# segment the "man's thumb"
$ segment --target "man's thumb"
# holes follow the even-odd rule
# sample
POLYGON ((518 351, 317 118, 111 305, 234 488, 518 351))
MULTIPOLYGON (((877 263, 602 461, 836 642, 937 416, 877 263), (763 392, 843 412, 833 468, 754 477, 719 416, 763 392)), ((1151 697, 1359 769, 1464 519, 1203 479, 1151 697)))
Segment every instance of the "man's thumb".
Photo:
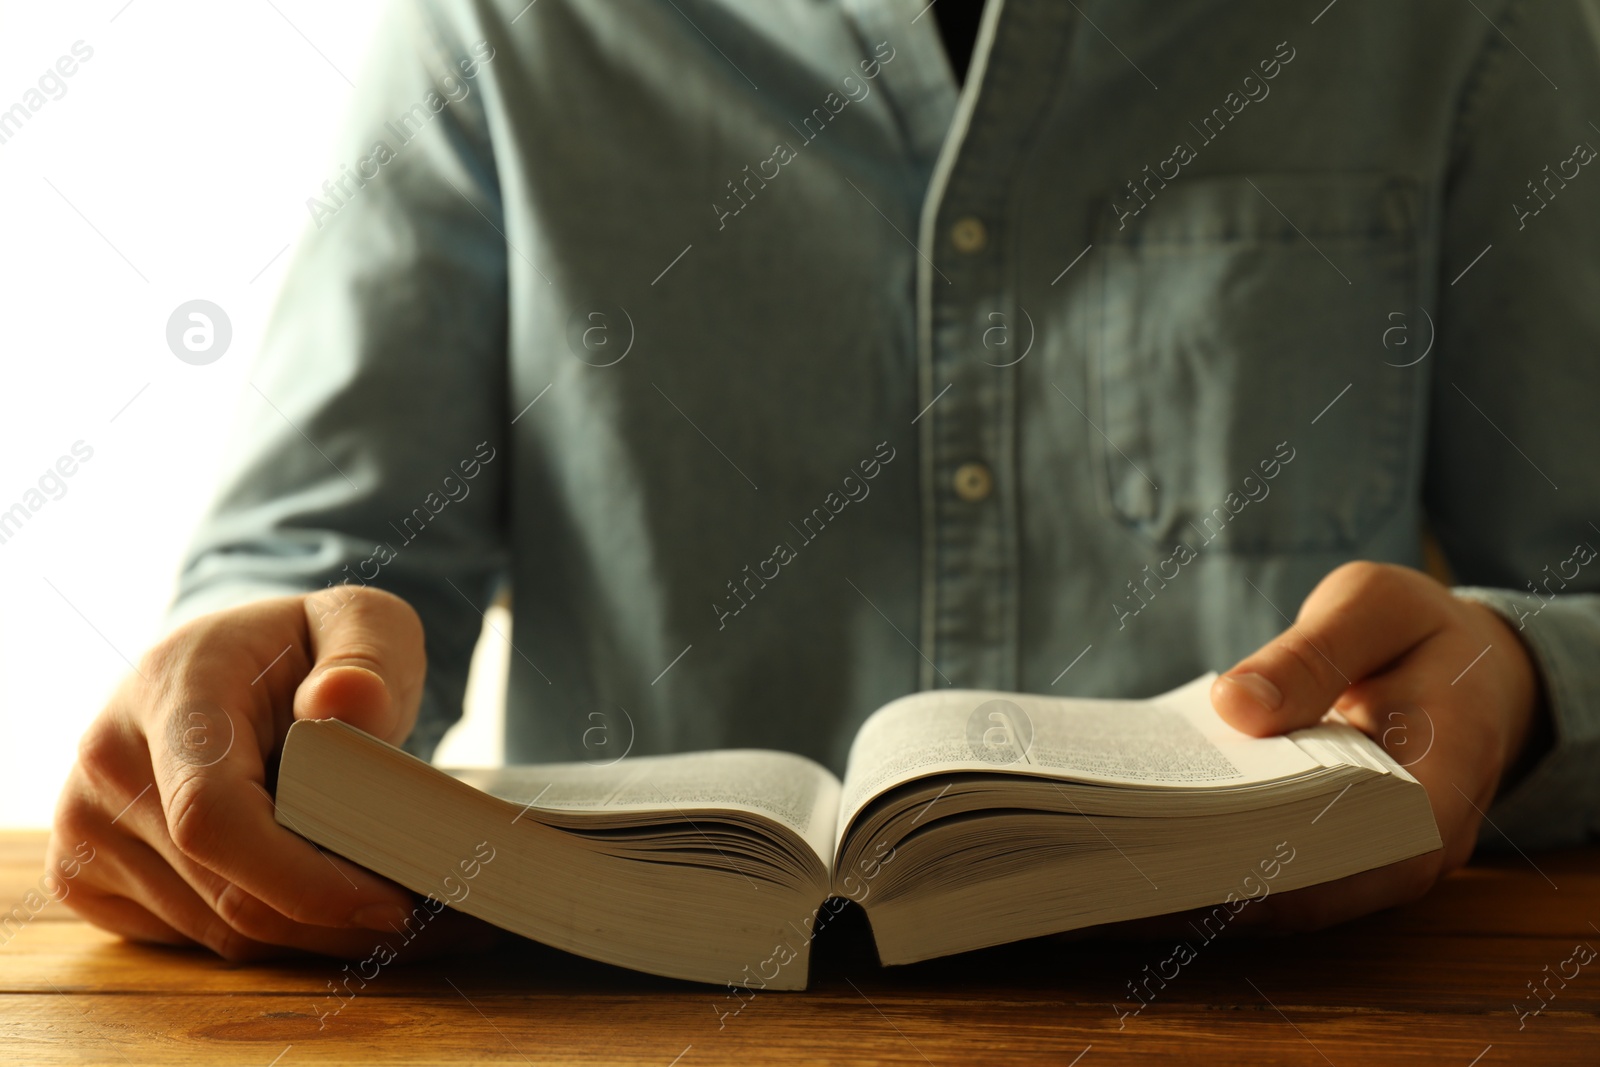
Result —
POLYGON ((1289 628, 1216 679, 1210 694, 1214 709, 1233 727, 1254 736, 1267 736, 1316 724, 1346 689, 1385 669, 1426 638, 1439 625, 1439 599, 1449 594, 1430 578, 1409 568, 1359 561, 1340 566, 1321 581, 1304 602, 1296 620, 1289 628))
POLYGON ((297 688, 293 714, 297 720, 337 718, 393 744, 403 743, 416 721, 426 669, 422 624, 415 611, 402 598, 373 588, 340 586, 310 594, 304 599, 313 668, 297 688))

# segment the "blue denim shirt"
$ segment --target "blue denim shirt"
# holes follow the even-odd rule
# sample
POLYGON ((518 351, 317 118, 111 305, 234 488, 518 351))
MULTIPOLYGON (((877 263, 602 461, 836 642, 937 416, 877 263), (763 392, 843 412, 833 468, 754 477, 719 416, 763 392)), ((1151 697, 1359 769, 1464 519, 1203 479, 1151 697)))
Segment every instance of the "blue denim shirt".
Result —
POLYGON ((503 583, 514 593, 506 753, 518 761, 593 757, 593 726, 625 731, 635 753, 747 745, 797 751, 841 770, 854 729, 877 706, 916 688, 956 686, 1088 695, 1144 696, 1230 664, 1279 632, 1318 579, 1352 558, 1422 566, 1425 528, 1434 531, 1462 586, 1523 627, 1555 717, 1556 746, 1490 814, 1522 846, 1583 839, 1600 824, 1600 604, 1600 482, 1593 400, 1600 387, 1600 169, 1588 165, 1600 140, 1600 11, 1595 3, 1341 4, 991 0, 964 88, 953 77, 923 0, 603 2, 599 0, 410 0, 389 12, 326 183, 306 200, 309 220, 245 399, 224 485, 183 573, 177 619, 260 595, 359 580, 406 596, 426 623, 430 683, 412 749, 427 754, 456 717, 481 613, 503 583))

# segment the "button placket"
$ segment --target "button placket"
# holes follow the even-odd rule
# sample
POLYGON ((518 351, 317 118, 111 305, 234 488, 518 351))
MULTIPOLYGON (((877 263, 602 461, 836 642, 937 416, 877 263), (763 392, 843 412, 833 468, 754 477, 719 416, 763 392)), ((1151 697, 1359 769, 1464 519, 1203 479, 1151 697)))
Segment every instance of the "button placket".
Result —
POLYGON ((1004 0, 991 51, 969 77, 980 76, 968 115, 961 116, 938 164, 922 219, 920 239, 930 258, 919 267, 919 320, 924 404, 941 396, 927 411, 922 422, 924 545, 922 637, 922 684, 1014 688, 1018 685, 1019 545, 1016 492, 1017 366, 998 367, 981 356, 979 323, 985 310, 1014 311, 1017 287, 1007 252, 1011 181, 1042 108, 1048 104, 1061 65, 1053 60, 1069 33, 1072 8, 1032 0, 1004 0))

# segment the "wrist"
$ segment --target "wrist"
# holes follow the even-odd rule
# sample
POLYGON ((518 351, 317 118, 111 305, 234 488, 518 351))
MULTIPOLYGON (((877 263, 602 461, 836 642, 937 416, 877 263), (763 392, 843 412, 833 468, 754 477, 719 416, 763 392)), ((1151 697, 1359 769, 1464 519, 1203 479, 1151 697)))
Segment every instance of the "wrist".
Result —
POLYGON ((1510 714, 1510 726, 1495 798, 1503 796, 1521 783, 1555 745, 1555 730, 1542 680, 1532 653, 1515 628, 1491 606, 1476 601, 1468 601, 1488 614, 1494 634, 1492 645, 1505 649, 1507 688, 1503 696, 1510 714))
POLYGON ((1555 737, 1553 718, 1541 693, 1534 706, 1520 748, 1513 750, 1496 791, 1496 798, 1503 796, 1520 784, 1554 747, 1555 737))

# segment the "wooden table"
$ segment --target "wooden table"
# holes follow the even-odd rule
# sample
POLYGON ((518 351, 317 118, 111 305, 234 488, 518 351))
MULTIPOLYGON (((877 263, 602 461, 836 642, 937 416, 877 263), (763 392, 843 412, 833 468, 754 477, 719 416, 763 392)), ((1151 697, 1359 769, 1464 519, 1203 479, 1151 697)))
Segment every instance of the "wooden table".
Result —
MULTIPOLYGON (((62 905, 49 904, 0 949, 0 1064, 308 1064, 625 1063, 654 1067, 803 1062, 960 1065, 1014 1062, 1092 1067, 1149 1062, 1344 1065, 1381 1062, 1468 1065, 1600 1063, 1600 958, 1577 970, 1538 1015, 1517 1016, 1539 1004, 1528 991, 1561 969, 1571 976, 1574 945, 1600 946, 1600 849, 1494 859, 1455 875, 1418 904, 1319 935, 1280 939, 1216 938, 1139 1014, 1120 1021, 1112 1002, 1131 1008, 1125 984, 1171 955, 1167 943, 1027 943, 910 967, 881 970, 863 947, 864 923, 835 922, 816 942, 811 992, 757 994, 738 1015, 718 1020, 732 1005, 727 991, 638 975, 528 944, 487 956, 391 966, 331 1018, 328 983, 342 972, 333 961, 233 966, 202 953, 131 946, 84 924, 62 905)), ((0 833, 0 909, 20 901, 41 874, 43 835, 0 833)))

